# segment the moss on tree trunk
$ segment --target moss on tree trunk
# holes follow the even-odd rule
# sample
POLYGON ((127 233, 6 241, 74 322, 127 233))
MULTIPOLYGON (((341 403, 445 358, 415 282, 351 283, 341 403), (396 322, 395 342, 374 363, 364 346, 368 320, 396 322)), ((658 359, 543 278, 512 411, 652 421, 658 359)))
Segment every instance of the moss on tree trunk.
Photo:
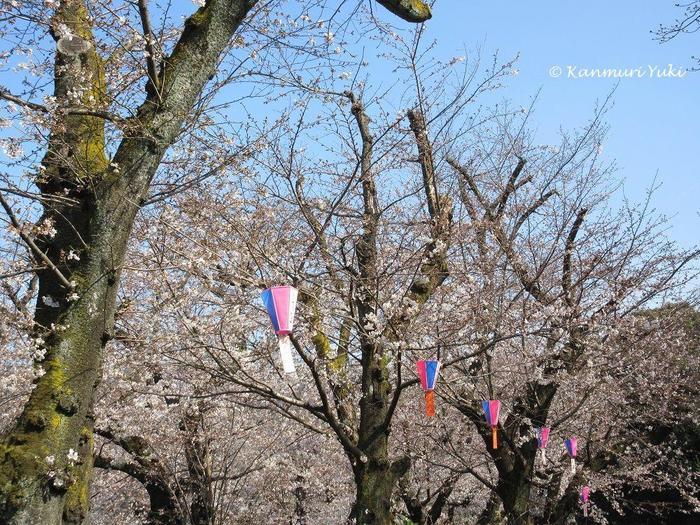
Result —
MULTIPOLYGON (((181 38, 161 68, 158 93, 151 87, 138 112, 138 120, 129 127, 133 135, 124 137, 110 165, 105 154, 104 123, 101 117, 83 114, 60 115, 52 130, 42 172, 36 183, 45 195, 58 194, 71 197, 76 204, 48 207, 43 218, 52 220, 57 234, 40 242, 40 248, 59 270, 46 269, 39 272, 39 295, 35 315, 37 334, 44 339, 45 357, 40 365, 46 373, 40 377, 15 427, 0 440, 0 522, 15 525, 78 524, 87 516, 92 460, 93 402, 101 376, 102 351, 112 333, 117 287, 130 233, 140 204, 167 148, 176 138, 204 86, 214 74, 218 59, 245 15, 256 4, 254 0, 211 0, 186 22, 181 38), (72 251, 79 255, 79 262, 65 256, 72 251)), ((69 93, 82 93, 84 107, 101 102, 105 94, 103 63, 95 50, 89 15, 83 0, 62 0, 52 21, 53 37, 59 41, 64 27, 93 45, 77 57, 57 53, 54 90, 58 101, 66 101, 69 93)))
POLYGON ((394 523, 394 516, 392 512, 392 497, 398 480, 406 473, 410 466, 409 458, 402 458, 396 461, 390 461, 387 449, 387 436, 383 435, 369 450, 366 461, 358 462, 353 466, 353 470, 356 487, 356 499, 352 511, 352 515, 357 525, 389 525, 394 523))
POLYGON ((356 470, 355 476, 356 488, 356 500, 353 515, 358 525, 387 525, 393 523, 393 517, 391 511, 391 499, 395 483, 390 467, 386 462, 379 462, 372 460, 356 470))

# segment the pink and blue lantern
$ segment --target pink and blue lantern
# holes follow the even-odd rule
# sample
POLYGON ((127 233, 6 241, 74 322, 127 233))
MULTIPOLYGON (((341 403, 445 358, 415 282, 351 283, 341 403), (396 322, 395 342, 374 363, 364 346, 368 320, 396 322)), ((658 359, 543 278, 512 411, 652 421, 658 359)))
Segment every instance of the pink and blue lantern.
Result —
POLYGON ((572 473, 576 473, 576 467, 575 460, 577 453, 577 440, 575 436, 573 436, 565 440, 565 445, 567 453, 571 459, 571 469, 572 473))
POLYGON ((297 289, 291 286, 273 286, 262 292, 262 299, 272 323, 274 330, 278 337, 279 346, 284 372, 290 374, 294 374, 295 370, 289 335, 292 334, 298 293, 297 289))
POLYGON ((498 449, 498 444, 497 431, 501 402, 498 400, 484 400, 482 403, 482 407, 487 424, 491 427, 492 435, 492 445, 493 449, 498 449))
POLYGON ((540 427, 536 429, 537 441, 538 449, 541 450, 542 462, 544 463, 546 460, 545 452, 547 445, 551 428, 547 427, 540 427))
POLYGON ((435 360, 418 360, 416 364, 421 386, 425 393, 426 409, 426 415, 432 418, 435 414, 434 390, 439 373, 440 365, 439 361, 435 360))
POLYGON ((586 518, 588 515, 588 510, 590 493, 590 489, 588 486, 584 486, 581 491, 580 498, 583 508, 583 513, 586 518))

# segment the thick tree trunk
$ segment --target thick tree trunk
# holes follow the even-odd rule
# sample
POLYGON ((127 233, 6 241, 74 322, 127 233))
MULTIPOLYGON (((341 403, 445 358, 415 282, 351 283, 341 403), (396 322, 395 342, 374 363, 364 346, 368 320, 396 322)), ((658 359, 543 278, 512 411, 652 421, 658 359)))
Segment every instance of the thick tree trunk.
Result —
MULTIPOLYGON (((351 514, 357 525, 388 525, 394 522, 391 507, 392 496, 398 480, 410 469, 410 460, 406 456, 391 462, 388 452, 388 441, 393 413, 399 398, 400 388, 393 392, 388 370, 391 359, 401 360, 401 355, 394 356, 381 344, 373 330, 376 319, 380 289, 378 270, 378 244, 380 208, 372 162, 374 140, 370 130, 370 120, 364 109, 362 102, 351 93, 346 93, 351 102, 351 110, 360 132, 362 149, 358 156, 360 161, 363 205, 363 228, 355 247, 359 269, 355 302, 360 328, 362 379, 362 397, 360 401, 360 421, 357 444, 362 456, 359 460, 352 451, 347 451, 352 463, 356 486, 356 500, 351 514)), ((435 177, 432 153, 424 118, 418 111, 409 113, 409 120, 417 143, 433 237, 420 268, 420 277, 412 282, 407 295, 418 304, 425 303, 446 278, 448 274, 444 251, 449 244, 452 210, 451 200, 440 197, 435 177), (444 246, 438 250, 438 241, 442 241, 444 246)), ((403 311, 391 323, 395 331, 411 317, 403 311)))
POLYGON ((212 468, 212 459, 209 448, 209 440, 206 435, 204 427, 204 415, 200 407, 196 411, 187 412, 183 417, 180 428, 186 433, 184 449, 189 475, 186 486, 189 490, 191 498, 190 509, 190 518, 192 525, 210 525, 214 524, 215 510, 213 491, 212 468))
MULTIPOLYGON (((0 521, 9 524, 45 525, 81 523, 87 514, 92 463, 93 401, 101 375, 102 351, 111 334, 120 271, 136 213, 167 147, 173 142, 205 84, 214 73, 217 59, 255 0, 211 0, 188 19, 179 42, 162 67, 157 84, 160 92, 149 82, 149 96, 139 110, 135 136, 124 138, 109 166, 104 153, 104 123, 98 116, 70 115, 55 125, 44 162, 45 172, 38 182, 43 194, 66 193, 78 203, 45 209, 44 217, 52 220, 57 233, 38 246, 58 268, 41 270, 35 322, 46 353, 41 364, 46 373, 40 377, 14 429, 0 441, 0 521), (71 252, 78 254, 79 262, 66 256, 71 252)), ((102 62, 92 45, 87 52, 75 57, 57 54, 55 92, 58 101, 65 100, 69 89, 84 93, 83 103, 89 107, 105 95, 102 62)), ((54 32, 65 26, 87 42, 93 42, 89 16, 82 0, 62 0, 53 21, 54 32)))
POLYGON ((535 382, 528 385, 527 395, 514 399, 512 414, 503 426, 499 426, 499 435, 503 438, 497 450, 492 448, 491 439, 491 429, 484 423, 482 414, 470 403, 462 403, 455 405, 478 429, 488 452, 492 457, 498 476, 490 501, 478 519, 479 524, 500 524, 505 522, 511 525, 530 525, 534 522, 530 512, 530 495, 538 448, 536 440, 532 438, 517 447, 516 442, 531 432, 529 425, 518 424, 518 420, 525 417, 538 426, 543 426, 546 421, 550 406, 558 387, 555 383, 540 384, 535 382))
POLYGON ((529 512, 530 503, 529 502, 531 486, 524 471, 520 470, 499 478, 497 490, 501 497, 508 525, 530 525, 534 523, 529 512))
MULTIPOLYGON (((511 428, 512 435, 507 434, 504 428, 504 437, 509 438, 508 442, 497 450, 491 451, 499 474, 496 490, 501 499, 505 516, 509 525, 530 525, 534 523, 530 511, 530 494, 532 486, 531 482, 533 475, 538 451, 536 441, 532 438, 516 449, 513 449, 513 442, 530 431, 529 427, 518 428, 514 421, 507 421, 505 427, 511 428)), ((515 400, 513 404, 513 413, 521 417, 526 417, 538 425, 542 426, 546 420, 552 400, 557 390, 557 385, 550 383, 544 385, 533 383, 528 388, 529 395, 515 400)))
MULTIPOLYGON (((105 210, 97 207, 89 217, 93 224, 100 224, 98 231, 80 232, 92 239, 91 251, 69 275, 72 280, 81 280, 76 290, 84 295, 72 303, 53 309, 49 306, 37 307, 36 321, 42 326, 63 326, 45 335, 47 356, 41 365, 46 372, 39 380, 13 432, 3 440, 1 471, 2 493, 5 499, 2 517, 10 523, 80 523, 85 517, 88 507, 89 483, 92 466, 92 437, 94 418, 92 412, 95 391, 100 379, 102 350, 112 328, 116 291, 119 272, 112 262, 122 260, 129 231, 129 222, 121 223, 101 215, 105 210), (72 448, 79 456, 75 464, 67 457, 72 448), (50 464, 47 458, 51 456, 55 459, 50 464)), ((40 276, 39 298, 60 297, 58 280, 45 270, 40 276)), ((133 220, 134 212, 120 214, 133 220)))
MULTIPOLYGON (((135 210, 128 211, 110 198, 109 192, 87 182, 103 178, 108 164, 104 150, 104 125, 100 117, 69 115, 54 125, 37 184, 45 195, 62 192, 79 204, 47 207, 41 221, 52 221, 56 232, 36 241, 37 248, 56 266, 39 271, 38 299, 35 314, 35 335, 46 355, 39 365, 45 373, 39 379, 13 431, 3 439, 0 451, 0 506, 4 523, 80 523, 87 512, 92 455, 93 403, 95 390, 100 378, 101 352, 112 326, 119 269, 135 210), (67 258, 68 253, 74 253, 80 259, 67 258)), ((95 51, 88 15, 82 1, 63 1, 52 19, 53 37, 59 41, 64 27, 90 44, 88 51, 77 56, 56 53, 55 94, 58 101, 66 101, 68 92, 81 92, 84 105, 103 101, 105 95, 104 74, 101 60, 95 51)))
POLYGON ((351 454, 356 485, 357 497, 352 511, 357 525, 387 525, 392 523, 391 498, 397 480, 409 467, 408 458, 391 465, 388 454, 388 446, 391 394, 392 389, 388 372, 388 357, 384 348, 376 341, 371 329, 376 318, 379 287, 377 268, 378 262, 377 238, 379 227, 379 204, 372 166, 373 139, 369 127, 369 120, 360 101, 350 95, 352 113, 356 120, 362 139, 362 149, 360 157, 363 204, 363 229, 355 247, 359 269, 358 287, 356 301, 360 330, 362 377, 362 397, 360 401, 360 421, 357 446, 364 455, 359 460, 351 454))
POLYGON ((500 511, 502 507, 500 498, 496 493, 492 493, 488 501, 486 506, 476 521, 477 525, 502 525, 505 521, 500 511))
POLYGON ((182 516, 177 498, 166 484, 162 478, 156 478, 152 480, 145 479, 143 483, 149 498, 150 509, 147 515, 147 525, 185 525, 186 523, 182 516))
POLYGON ((356 489, 356 498, 353 513, 357 525, 374 524, 383 525, 392 523, 391 504, 391 498, 393 490, 393 482, 389 466, 385 464, 379 464, 374 461, 356 469, 355 475, 356 489))
POLYGON ((500 476, 496 487, 496 493, 492 495, 486 507, 482 512, 477 522, 480 525, 500 525, 504 524, 513 525, 531 525, 535 523, 529 512, 530 483, 516 472, 510 475, 500 476))
POLYGON ((409 494, 407 491, 408 487, 403 485, 408 483, 407 476, 403 476, 399 482, 401 493, 401 497, 406 508, 408 518, 412 524, 419 525, 433 525, 438 522, 453 490, 457 479, 447 480, 436 494, 431 498, 420 499, 420 490, 415 494, 409 494))
MULTIPOLYGON (((353 511, 356 525, 388 525, 392 523, 391 502, 393 492, 399 478, 404 475, 411 463, 406 457, 392 464, 389 458, 388 449, 389 426, 386 421, 390 408, 391 383, 389 381, 386 358, 381 349, 364 333, 361 337, 364 341, 362 354, 363 378, 363 396, 360 402, 360 424, 358 446, 365 456, 353 466, 356 488, 356 500, 353 511)), ((369 312, 360 304, 359 312, 361 323, 367 322, 369 312)))
POLYGON ((352 515, 357 525, 390 525, 395 522, 391 507, 393 493, 398 479, 403 476, 411 465, 407 457, 392 463, 388 459, 384 443, 384 451, 375 450, 373 456, 363 463, 357 463, 353 469, 356 487, 356 500, 352 510, 352 515))
MULTIPOLYGON (((363 397, 360 402, 360 426, 358 446, 364 455, 360 461, 354 460, 353 470, 356 484, 356 500, 353 510, 356 525, 389 525, 394 522, 391 507, 392 496, 398 480, 410 469, 410 460, 406 456, 392 462, 388 453, 388 442, 390 427, 387 423, 390 406, 391 385, 389 381, 385 356, 380 353, 375 345, 369 343, 363 350, 363 397)), ((361 311, 360 319, 365 318, 361 311)))

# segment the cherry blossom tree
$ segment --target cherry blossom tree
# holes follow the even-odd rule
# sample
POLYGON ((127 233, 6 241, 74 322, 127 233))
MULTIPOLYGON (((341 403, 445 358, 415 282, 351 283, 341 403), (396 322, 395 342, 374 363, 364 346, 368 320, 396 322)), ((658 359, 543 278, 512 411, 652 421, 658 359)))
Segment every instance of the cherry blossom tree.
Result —
MULTIPOLYGON (((7 523, 326 523, 561 523, 577 521, 579 489, 591 486, 591 522, 619 522, 656 513, 679 520, 697 513, 692 411, 697 371, 696 250, 682 250, 664 237, 665 221, 652 210, 652 197, 638 205, 622 200, 614 170, 601 161, 606 101, 582 130, 563 134, 560 145, 540 145, 530 130, 530 111, 493 98, 513 69, 512 61, 443 58, 418 25, 406 31, 380 20, 372 3, 207 1, 182 24, 176 3, 63 1, 2 4, 15 18, 2 35, 13 48, 5 63, 24 73, 17 89, 2 91, 7 120, 23 131, 2 139, 9 160, 0 191, 8 229, 0 234, 0 344, 9 350, 2 381, 1 510, 7 523), (300 291, 294 345, 297 375, 284 374, 259 292, 272 284, 294 284, 300 291), (441 359, 436 418, 425 418, 414 362, 425 357, 441 359), (495 451, 479 405, 482 399, 503 400, 499 447, 495 451), (575 434, 579 439, 578 469, 571 472, 560 440, 575 434), (546 462, 537 451, 534 428, 553 427, 546 462), (391 69, 395 85, 375 81, 374 68, 391 69)), ((424 22, 431 12, 421 1, 387 0, 377 2, 408 22, 424 22)))
MULTIPOLYGON (((247 395, 264 401, 264 407, 317 432, 334 436, 350 461, 358 493, 351 514, 356 521, 381 523, 403 513, 420 524, 463 513, 486 522, 566 521, 577 511, 578 492, 584 483, 597 483, 598 499, 623 478, 604 460, 629 437, 628 428, 639 414, 628 409, 629 380, 642 378, 650 362, 659 360, 685 336, 675 316, 666 323, 650 323, 644 312, 651 305, 681 297, 691 278, 697 252, 678 250, 659 233, 664 223, 647 207, 623 206, 617 214, 611 213, 612 173, 598 161, 604 130, 601 111, 580 133, 564 136, 559 147, 533 145, 526 129, 527 111, 508 112, 500 119, 485 119, 491 126, 471 129, 455 115, 431 120, 436 127, 471 139, 453 140, 446 131, 431 135, 424 114, 441 114, 441 106, 423 100, 426 113, 415 109, 389 119, 373 133, 384 114, 370 116, 357 93, 306 88, 301 81, 297 85, 332 109, 321 118, 313 114, 312 99, 297 102, 299 117, 290 119, 282 136, 255 158, 267 175, 229 193, 217 189, 205 212, 195 196, 185 202, 187 222, 172 235, 188 246, 172 253, 170 238, 151 255, 172 283, 160 286, 179 310, 177 317, 192 341, 170 341, 174 359, 216 381, 211 396, 247 395), (258 292, 276 282, 290 282, 301 288, 300 327, 294 343, 304 368, 298 383, 282 376, 271 340, 261 340, 258 292), (465 443, 465 426, 453 412, 439 428, 421 423, 414 404, 401 395, 418 383, 412 373, 415 358, 437 355, 439 348, 444 364, 444 399, 468 419, 471 438, 465 443), (578 434, 581 444, 580 470, 572 477, 560 457, 539 468, 533 428, 547 424, 562 435, 578 434), (376 229, 378 274, 373 310, 361 321, 362 253, 368 227, 376 229), (460 207, 452 206, 444 245, 433 240, 440 221, 416 219, 422 211, 430 218, 430 180, 437 181, 434 194, 459 196, 460 207), (391 419, 367 417, 387 426, 379 451, 363 442, 363 400, 368 398, 391 411, 391 419), (498 451, 490 450, 490 436, 479 407, 481 398, 503 398, 507 408, 498 451), (385 363, 375 375, 387 389, 363 387, 362 377, 374 362, 363 359, 363 331, 384 348, 385 363), (421 257, 435 255, 436 246, 445 250, 446 278, 433 281, 424 272, 436 268, 421 257), (487 506, 465 496, 468 478, 479 481, 487 506), (329 151, 320 160, 305 153, 319 133, 329 151), (180 302, 182 289, 196 288, 198 299, 187 307, 180 302), (411 294, 421 285, 433 290, 423 303, 411 294), (424 432, 437 432, 429 447, 416 445, 424 432), (369 205, 383 218, 376 226, 364 215, 369 205), (415 179, 394 179, 397 165, 415 179), (370 170, 372 184, 363 184, 362 169, 370 170), (230 272, 235 263, 248 271, 230 272), (366 162, 368 151, 379 161, 366 162), (479 439, 486 446, 474 454, 479 439)), ((676 381, 679 362, 647 385, 676 381)))
POLYGON ((564 522, 576 509, 580 488, 592 479, 600 458, 626 438, 616 432, 636 412, 626 413, 629 397, 622 394, 628 379, 637 381, 647 373, 650 362, 663 359, 683 330, 680 318, 668 325, 650 323, 643 310, 657 301, 678 298, 692 276, 697 252, 676 249, 659 234, 664 223, 646 205, 636 208, 626 205, 615 215, 602 207, 609 197, 607 171, 598 164, 597 154, 602 138, 598 117, 578 135, 565 136, 561 146, 551 151, 532 146, 518 122, 513 132, 500 132, 509 139, 494 144, 484 140, 470 158, 447 160, 460 179, 462 199, 475 231, 477 267, 488 270, 477 281, 491 299, 484 302, 485 314, 476 325, 498 334, 506 319, 521 325, 520 333, 530 336, 502 342, 492 351, 477 357, 461 370, 468 383, 451 382, 449 399, 481 434, 498 476, 495 481, 483 480, 493 491, 492 500, 481 519, 485 523, 493 522, 501 505, 508 523, 528 523, 536 514, 539 522, 564 522), (548 426, 559 439, 575 434, 586 451, 582 472, 569 477, 559 458, 541 469, 536 465, 537 447, 535 428, 548 426), (479 404, 480 399, 503 399, 506 413, 501 422, 502 444, 495 450, 479 404), (533 508, 532 490, 539 486, 544 494, 545 510, 533 508), (499 314, 490 320, 494 307, 499 314), (494 284, 500 293, 492 296, 494 284))
MULTIPOLYGON (((392 454, 389 442, 392 420, 405 391, 418 383, 413 375, 415 353, 432 351, 416 346, 424 328, 433 322, 430 309, 423 310, 448 276, 446 253, 450 246, 452 205, 439 184, 424 113, 420 106, 400 116, 381 110, 371 117, 362 98, 363 86, 341 92, 295 77, 299 98, 295 111, 279 129, 279 134, 256 155, 251 170, 262 173, 233 188, 214 185, 203 207, 198 195, 178 197, 177 204, 186 220, 174 226, 172 213, 166 206, 159 220, 169 232, 162 242, 143 247, 152 279, 146 285, 158 287, 153 299, 159 315, 138 317, 158 318, 169 327, 163 329, 165 354, 189 367, 192 374, 209 376, 207 387, 210 396, 250 396, 266 408, 319 433, 333 436, 348 460, 357 490, 351 514, 358 523, 390 523, 393 519, 392 500, 397 482, 410 468, 410 458, 392 454), (305 369, 298 385, 281 376, 270 339, 261 337, 259 292, 274 282, 292 282, 301 289, 303 327, 292 340, 305 369), (304 153, 319 133, 324 135, 328 153, 315 158, 304 153), (400 173, 408 182, 397 184, 400 173), (188 289, 187 302, 179 293, 188 289)), ((452 106, 443 122, 447 124, 477 95, 493 88, 512 69, 509 63, 484 72, 484 78, 476 81, 474 71, 452 96, 452 106)), ((434 63, 431 84, 437 88, 454 74, 442 74, 446 64, 434 63)), ((408 54, 420 43, 419 38, 404 50, 408 54)), ((384 101, 378 98, 370 102, 381 107, 384 101)), ((289 83, 288 75, 274 80, 289 83)), ((411 65, 405 74, 416 72, 411 65)))
MULTIPOLYGON (((35 144, 45 150, 33 178, 42 207, 39 232, 29 232, 4 195, 0 201, 9 221, 29 251, 38 279, 38 299, 34 313, 35 341, 43 356, 39 358, 42 372, 14 428, 4 435, 0 471, 3 519, 10 523, 79 523, 86 517, 92 460, 95 391, 101 376, 103 347, 112 337, 115 302, 126 249, 134 220, 167 151, 187 128, 198 123, 192 112, 201 114, 215 91, 204 90, 223 81, 214 81, 218 68, 232 44, 243 45, 233 38, 244 20, 258 20, 264 33, 271 4, 252 1, 208 0, 179 27, 169 17, 169 3, 160 8, 164 23, 155 26, 148 1, 89 3, 78 0, 61 0, 46 2, 3 2, 5 37, 11 47, 5 61, 18 53, 40 51, 40 56, 31 60, 24 97, 2 89, 2 99, 30 114, 30 125, 39 127, 35 144), (62 475, 47 480, 45 457, 53 457, 62 475), (53 81, 52 97, 42 87, 53 81), (45 80, 38 85, 28 79, 33 75, 45 80), (44 103, 34 101, 43 95, 49 99, 44 103)), ((380 3, 413 23, 430 17, 430 9, 420 1, 387 0, 380 3)), ((11 157, 23 157, 17 139, 7 145, 11 157)), ((219 76, 230 82, 235 72, 224 67, 219 76)))

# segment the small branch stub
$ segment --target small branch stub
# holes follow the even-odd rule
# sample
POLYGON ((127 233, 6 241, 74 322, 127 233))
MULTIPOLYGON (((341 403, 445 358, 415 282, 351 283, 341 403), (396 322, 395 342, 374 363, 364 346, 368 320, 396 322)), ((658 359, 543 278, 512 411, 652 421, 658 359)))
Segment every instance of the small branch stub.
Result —
POLYGON ((60 53, 69 56, 76 56, 88 52, 91 48, 91 43, 75 35, 69 35, 59 39, 57 42, 57 48, 60 53))

